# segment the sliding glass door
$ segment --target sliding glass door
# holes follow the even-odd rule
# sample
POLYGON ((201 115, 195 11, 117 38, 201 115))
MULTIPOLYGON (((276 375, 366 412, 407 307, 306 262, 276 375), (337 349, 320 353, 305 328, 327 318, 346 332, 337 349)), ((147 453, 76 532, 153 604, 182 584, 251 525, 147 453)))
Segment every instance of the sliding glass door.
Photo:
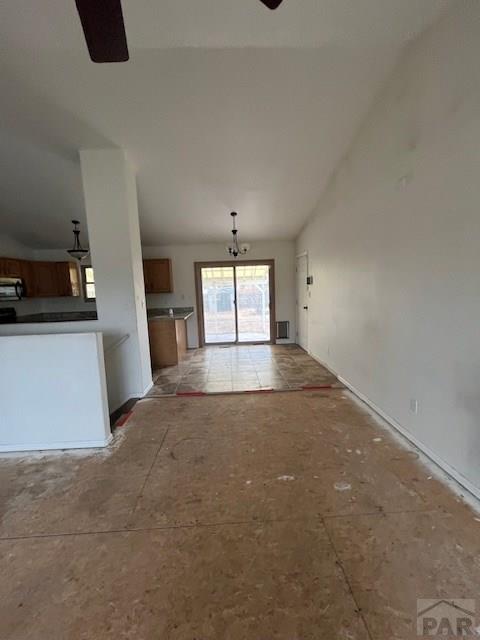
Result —
POLYGON ((269 265, 258 265, 241 265, 235 267, 237 329, 237 342, 270 342, 270 301, 269 278, 269 265))
POLYGON ((205 342, 209 344, 236 342, 237 331, 236 326, 235 299, 234 268, 229 266, 203 267, 201 273, 203 307, 204 329, 205 342))
POLYGON ((201 295, 201 332, 204 344, 270 342, 272 338, 272 300, 273 264, 249 262, 230 263, 202 264, 197 265, 197 290, 201 295))

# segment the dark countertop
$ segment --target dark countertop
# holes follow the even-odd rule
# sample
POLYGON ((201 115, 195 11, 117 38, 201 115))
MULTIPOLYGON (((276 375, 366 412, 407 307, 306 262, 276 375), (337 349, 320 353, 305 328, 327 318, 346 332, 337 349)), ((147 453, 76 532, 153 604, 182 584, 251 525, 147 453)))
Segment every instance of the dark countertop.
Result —
POLYGON ((97 311, 80 311, 78 312, 53 312, 39 313, 21 316, 17 316, 15 320, 6 324, 33 323, 64 322, 98 320, 97 311))
POLYGON ((147 309, 147 316, 148 320, 186 320, 193 315, 194 311, 193 307, 172 307, 173 315, 169 315, 169 308, 163 308, 147 309))

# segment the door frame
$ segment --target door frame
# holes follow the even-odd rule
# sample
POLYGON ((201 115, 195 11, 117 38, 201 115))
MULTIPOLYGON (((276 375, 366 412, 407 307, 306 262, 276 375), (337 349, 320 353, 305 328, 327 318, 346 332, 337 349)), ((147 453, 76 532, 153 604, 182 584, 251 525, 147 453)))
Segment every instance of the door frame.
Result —
MULTIPOLYGON (((265 260, 240 260, 218 261, 195 262, 194 265, 197 311, 199 346, 230 345, 267 344, 276 344, 276 339, 275 326, 276 322, 275 317, 275 262, 272 258, 265 260), (270 340, 266 341, 238 342, 238 319, 235 307, 235 315, 237 342, 217 343, 206 345, 205 340, 204 324, 203 301, 202 283, 201 276, 201 269, 207 267, 242 266, 245 265, 267 265, 271 268, 269 269, 270 319, 270 340)), ((236 297, 236 279, 234 276, 234 288, 236 297)))
MULTIPOLYGON (((296 344, 298 345, 306 351, 309 352, 309 332, 308 313, 309 309, 307 308, 307 317, 305 331, 306 331, 305 340, 305 345, 300 345, 300 306, 298 284, 298 260, 305 258, 306 264, 306 273, 308 277, 309 267, 308 252, 306 251, 296 255, 295 259, 296 291, 296 344)), ((307 306, 309 308, 308 299, 309 301, 308 292, 308 286, 305 282, 305 290, 307 294, 307 306)))

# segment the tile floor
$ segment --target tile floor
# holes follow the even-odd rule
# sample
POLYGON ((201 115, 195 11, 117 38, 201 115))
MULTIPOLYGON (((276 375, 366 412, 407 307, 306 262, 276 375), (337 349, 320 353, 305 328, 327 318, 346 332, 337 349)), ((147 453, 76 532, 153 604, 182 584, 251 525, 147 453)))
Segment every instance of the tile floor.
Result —
POLYGON ((227 347, 208 347, 189 351, 186 358, 177 366, 163 368, 154 372, 154 387, 148 396, 169 395, 197 392, 214 393, 237 392, 250 390, 269 389, 279 390, 298 389, 307 386, 320 386, 334 384, 341 386, 333 375, 313 359, 302 349, 295 345, 244 345, 227 347))
POLYGON ((103 452, 0 458, 0 639, 5 640, 316 640, 325 639, 365 640, 416 639, 416 598, 478 598, 480 564, 480 518, 420 463, 414 450, 402 447, 341 389, 325 391, 153 398, 139 401, 126 425, 116 431, 112 448, 103 452))

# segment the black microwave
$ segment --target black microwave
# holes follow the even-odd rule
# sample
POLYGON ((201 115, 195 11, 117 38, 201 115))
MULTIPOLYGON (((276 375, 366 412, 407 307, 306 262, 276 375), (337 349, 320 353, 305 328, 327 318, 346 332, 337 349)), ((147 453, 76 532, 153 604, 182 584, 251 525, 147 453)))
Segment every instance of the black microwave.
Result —
POLYGON ((0 300, 21 300, 25 293, 25 289, 23 281, 19 278, 13 277, 0 277, 0 300))

